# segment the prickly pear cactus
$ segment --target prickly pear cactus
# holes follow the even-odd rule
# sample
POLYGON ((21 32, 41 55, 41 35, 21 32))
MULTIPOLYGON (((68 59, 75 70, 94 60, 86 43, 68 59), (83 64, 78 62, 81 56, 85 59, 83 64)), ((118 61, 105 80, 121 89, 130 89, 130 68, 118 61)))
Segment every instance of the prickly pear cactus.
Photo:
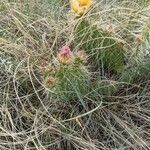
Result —
POLYGON ((124 66, 124 52, 120 45, 116 40, 112 38, 110 34, 100 29, 99 30, 97 26, 93 26, 88 23, 88 21, 82 20, 77 26, 75 30, 75 39, 77 43, 79 43, 81 48, 86 50, 86 51, 95 62, 98 67, 102 65, 101 64, 107 69, 113 70, 119 73, 120 72, 123 70, 124 66))

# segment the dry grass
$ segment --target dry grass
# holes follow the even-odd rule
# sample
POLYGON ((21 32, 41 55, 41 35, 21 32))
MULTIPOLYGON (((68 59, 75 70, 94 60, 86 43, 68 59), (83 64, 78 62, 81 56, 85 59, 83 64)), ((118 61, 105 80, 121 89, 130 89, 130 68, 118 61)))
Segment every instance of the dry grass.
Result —
MULTIPOLYGON (((150 5, 148 0, 143 2, 136 0, 132 1, 106 0, 95 1, 94 5, 86 15, 80 18, 75 18, 71 12, 67 0, 65 3, 61 0, 29 0, 31 1, 20 0, 14 1, 2 0, 0 3, 0 149, 3 150, 98 150, 146 150, 150 149, 150 70, 149 56, 150 38, 150 5), (83 49, 88 53, 89 57, 88 62, 84 65, 90 77, 87 87, 82 83, 86 77, 77 74, 71 71, 67 74, 62 74, 65 80, 58 92, 52 88, 48 88, 45 84, 43 76, 39 68, 43 62, 47 62, 51 65, 56 63, 57 59, 56 55, 59 48, 65 44, 69 45, 74 52, 83 49), (107 41, 114 40, 117 44, 121 44, 125 63, 121 71, 114 71, 110 65, 105 67, 102 62, 101 55, 98 50, 112 49, 113 45, 107 41), (83 20, 87 20, 90 25, 87 29, 83 28, 83 35, 87 38, 78 39, 78 33, 75 31, 83 20), (111 24, 115 32, 103 35, 109 28, 111 24), (94 30, 100 31, 101 35, 93 38, 94 30), (62 92, 68 99, 61 98, 62 92), (79 82, 81 84, 75 84, 74 80, 79 82), (96 41, 94 45, 91 41, 96 41), (80 89, 84 89, 83 94, 80 89), (73 96, 69 95, 73 92, 73 96), (142 36, 142 41, 139 37, 142 36), (90 43, 90 50, 88 44, 90 43)), ((113 62, 118 61, 115 58, 113 62)))

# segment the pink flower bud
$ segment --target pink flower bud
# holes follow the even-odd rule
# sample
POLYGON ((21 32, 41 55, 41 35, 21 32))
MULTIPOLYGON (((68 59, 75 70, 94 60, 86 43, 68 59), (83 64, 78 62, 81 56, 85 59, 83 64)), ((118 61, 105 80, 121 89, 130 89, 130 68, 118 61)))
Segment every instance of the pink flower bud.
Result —
POLYGON ((68 65, 72 63, 73 61, 73 56, 71 51, 69 47, 67 46, 63 46, 60 50, 57 56, 59 61, 61 62, 59 63, 67 64, 68 65))

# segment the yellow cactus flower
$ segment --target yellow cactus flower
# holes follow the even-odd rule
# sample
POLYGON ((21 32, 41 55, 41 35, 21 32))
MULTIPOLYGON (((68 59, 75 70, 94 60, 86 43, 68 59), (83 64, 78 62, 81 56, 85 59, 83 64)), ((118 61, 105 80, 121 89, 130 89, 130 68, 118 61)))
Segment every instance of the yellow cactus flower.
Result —
POLYGON ((92 4, 92 0, 71 0, 71 8, 72 12, 76 13, 78 15, 76 16, 81 16, 85 13, 86 13, 89 8, 92 4))
POLYGON ((80 6, 88 6, 88 7, 92 5, 92 0, 77 0, 80 6))
POLYGON ((80 6, 77 0, 72 0, 71 3, 71 11, 75 13, 76 14, 78 15, 76 16, 82 16, 84 13, 85 8, 80 6))

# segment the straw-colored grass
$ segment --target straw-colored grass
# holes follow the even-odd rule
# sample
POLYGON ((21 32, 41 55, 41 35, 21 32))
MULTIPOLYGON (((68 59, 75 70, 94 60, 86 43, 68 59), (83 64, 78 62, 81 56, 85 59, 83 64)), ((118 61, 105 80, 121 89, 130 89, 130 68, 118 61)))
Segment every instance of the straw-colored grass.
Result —
POLYGON ((149 0, 99 0, 95 0, 90 10, 83 17, 77 17, 70 11, 69 0, 1 0, 0 5, 0 149, 3 150, 146 150, 150 149, 150 46, 150 5, 149 0), (64 44, 69 46, 74 55, 79 51, 84 51, 87 55, 85 63, 80 62, 69 65, 60 64, 57 57, 59 50, 64 44), (48 71, 42 72, 43 63, 48 71), (48 83, 46 79, 50 79, 48 83))

